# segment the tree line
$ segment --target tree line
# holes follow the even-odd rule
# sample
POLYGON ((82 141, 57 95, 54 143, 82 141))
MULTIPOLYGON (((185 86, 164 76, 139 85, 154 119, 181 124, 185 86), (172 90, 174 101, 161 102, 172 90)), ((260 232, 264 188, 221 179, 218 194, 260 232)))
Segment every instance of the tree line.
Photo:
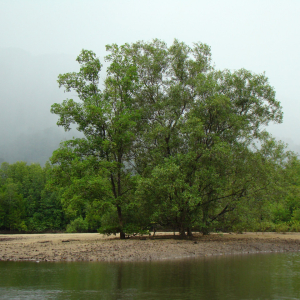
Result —
POLYGON ((298 191, 299 161, 295 154, 286 150, 285 145, 275 140, 265 129, 269 122, 282 123, 282 109, 275 97, 275 91, 264 74, 256 74, 244 69, 233 71, 215 69, 211 62, 210 46, 196 42, 192 47, 176 40, 169 48, 163 41, 154 40, 150 42, 139 42, 120 46, 113 44, 106 47, 109 54, 104 58, 108 65, 104 82, 100 86, 100 75, 102 64, 93 51, 83 50, 77 58, 80 67, 80 71, 58 75, 58 84, 68 92, 76 93, 78 99, 68 99, 52 105, 51 112, 60 116, 57 125, 68 131, 73 123, 84 136, 66 141, 54 152, 48 164, 43 168, 35 164, 28 166, 21 162, 10 165, 3 163, 1 168, 0 205, 0 229, 10 229, 26 231, 55 230, 82 231, 96 231, 108 234, 120 233, 121 239, 128 235, 149 232, 152 228, 178 231, 181 236, 191 235, 194 230, 206 234, 212 231, 277 230, 299 230, 300 207, 298 191))

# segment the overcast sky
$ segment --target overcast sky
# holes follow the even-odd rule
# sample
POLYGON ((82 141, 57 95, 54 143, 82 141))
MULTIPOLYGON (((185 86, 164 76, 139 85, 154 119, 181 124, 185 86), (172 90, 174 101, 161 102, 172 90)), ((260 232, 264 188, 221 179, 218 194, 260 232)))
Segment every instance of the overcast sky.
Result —
MULTIPOLYGON (((265 72, 270 82, 277 92, 277 99, 282 103, 284 114, 284 124, 270 127, 272 134, 291 143, 300 144, 300 137, 298 133, 300 126, 299 72, 300 68, 300 0, 292 0, 279 1, 273 0, 225 0, 221 1, 183 0, 84 0, 0 0, 0 50, 13 51, 17 49, 27 51, 31 56, 31 61, 40 61, 54 55, 74 60, 82 48, 92 50, 102 59, 105 54, 105 45, 112 43, 122 44, 143 40, 148 41, 154 38, 159 38, 170 44, 176 38, 188 44, 200 41, 211 46, 213 60, 217 69, 233 69, 245 68, 257 73, 265 72)), ((45 101, 45 110, 42 99, 32 99, 36 106, 37 112, 45 113, 50 115, 48 102, 60 102, 65 95, 53 93, 53 99, 45 101)), ((0 117, 12 112, 7 101, 0 92, 1 107, 0 117)), ((49 73, 55 84, 51 88, 55 89, 56 74, 49 73)), ((0 66, 0 79, 7 78, 0 66)), ((13 66, 18 73, 18 65, 13 66)), ((14 80, 12 75, 10 80, 14 80)))

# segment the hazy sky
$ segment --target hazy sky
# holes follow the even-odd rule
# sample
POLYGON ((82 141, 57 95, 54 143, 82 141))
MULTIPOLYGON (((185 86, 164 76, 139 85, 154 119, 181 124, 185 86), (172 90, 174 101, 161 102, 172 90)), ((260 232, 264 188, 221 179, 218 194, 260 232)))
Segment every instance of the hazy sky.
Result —
MULTIPOLYGON (((112 43, 120 44, 140 40, 148 41, 154 38, 159 38, 171 44, 174 38, 189 44, 200 41, 211 46, 213 60, 217 69, 234 69, 245 68, 257 73, 265 72, 270 82, 277 92, 277 99, 281 102, 284 112, 284 124, 277 126, 272 126, 270 131, 277 137, 300 145, 300 137, 298 133, 300 126, 299 72, 300 68, 300 0, 277 1, 273 0, 225 0, 221 1, 183 0, 100 0, 96 1, 90 0, 0 0, 0 49, 11 51, 15 48, 24 50, 32 56, 31 60, 50 57, 49 55, 63 55, 74 60, 82 48, 93 50, 101 59, 105 54, 105 45, 112 43)), ((53 93, 53 103, 61 101, 65 95, 53 93)), ((8 110, 9 102, 1 106, 0 116, 5 114, 5 106, 8 110)), ((42 100, 31 99, 35 103, 40 103, 42 113, 42 100)), ((7 75, 2 73, 0 64, 0 79, 7 75)), ((0 93, 0 102, 7 101, 0 93)), ((54 84, 57 76, 51 73, 54 84)), ((50 108, 47 101, 46 113, 50 108)), ((18 64, 15 68, 18 73, 18 64)))

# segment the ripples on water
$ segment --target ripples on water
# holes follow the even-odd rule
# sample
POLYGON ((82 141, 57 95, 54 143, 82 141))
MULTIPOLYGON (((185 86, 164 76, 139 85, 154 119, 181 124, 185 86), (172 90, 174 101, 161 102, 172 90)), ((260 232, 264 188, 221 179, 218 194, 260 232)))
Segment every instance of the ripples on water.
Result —
POLYGON ((211 300, 222 299, 300 299, 300 253, 282 253, 280 254, 267 254, 243 255, 220 257, 214 257, 207 259, 193 259, 173 261, 122 263, 85 263, 81 262, 61 263, 0 262, 0 299, 105 299, 110 300, 153 299, 157 300, 164 299, 178 299, 182 300, 207 299, 211 300))

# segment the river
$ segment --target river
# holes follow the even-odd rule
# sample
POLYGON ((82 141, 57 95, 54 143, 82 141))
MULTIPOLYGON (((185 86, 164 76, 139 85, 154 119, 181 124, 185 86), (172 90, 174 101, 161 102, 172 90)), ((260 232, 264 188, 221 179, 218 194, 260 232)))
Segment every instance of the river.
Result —
POLYGON ((103 263, 89 262, 40 263, 28 262, 0 262, 0 299, 105 299, 109 300, 142 299, 178 299, 183 300, 206 299, 210 300, 227 299, 300 299, 300 253, 276 253, 272 254, 238 255, 168 261, 103 263))

